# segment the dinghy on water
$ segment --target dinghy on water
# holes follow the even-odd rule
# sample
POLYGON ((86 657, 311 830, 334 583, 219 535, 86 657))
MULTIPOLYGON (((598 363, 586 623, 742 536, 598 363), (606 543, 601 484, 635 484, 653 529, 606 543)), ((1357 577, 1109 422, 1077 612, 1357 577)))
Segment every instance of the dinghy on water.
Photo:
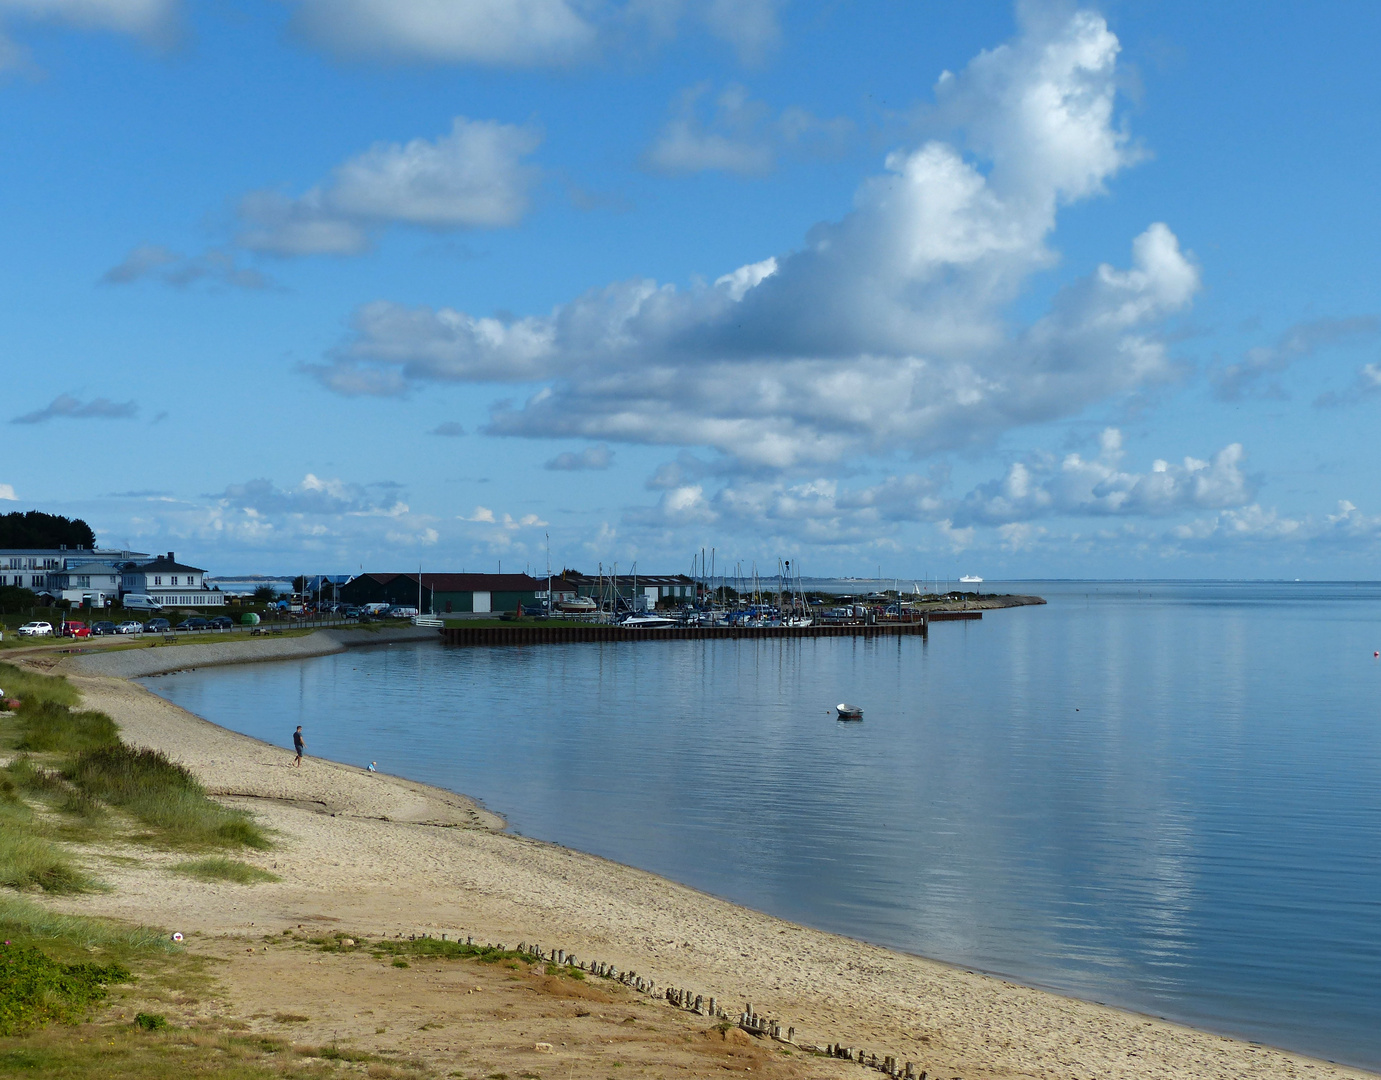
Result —
POLYGON ((841 720, 854 721, 861 721, 863 716, 863 711, 861 707, 850 705, 845 703, 841 703, 836 706, 837 719, 841 720))

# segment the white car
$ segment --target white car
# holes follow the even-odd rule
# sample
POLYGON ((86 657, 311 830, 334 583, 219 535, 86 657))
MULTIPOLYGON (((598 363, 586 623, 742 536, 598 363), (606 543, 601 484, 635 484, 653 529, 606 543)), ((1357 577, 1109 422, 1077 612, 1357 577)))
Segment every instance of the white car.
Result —
POLYGON ((40 636, 53 636, 53 628, 51 624, 45 621, 31 621, 18 628, 17 632, 19 636, 27 637, 40 636))
POLYGON ((138 634, 143 633, 144 629, 143 624, 137 621, 129 620, 116 625, 114 632, 121 635, 138 634))

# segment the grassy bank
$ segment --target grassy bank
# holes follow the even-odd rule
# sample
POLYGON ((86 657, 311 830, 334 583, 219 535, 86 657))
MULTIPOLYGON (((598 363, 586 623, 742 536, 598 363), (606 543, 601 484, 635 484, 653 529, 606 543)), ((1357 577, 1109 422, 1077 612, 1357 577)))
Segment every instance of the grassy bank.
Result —
POLYGON ((37 890, 55 894, 81 892, 101 887, 71 848, 75 845, 106 842, 198 851, 269 847, 269 840, 248 814, 217 804, 189 772, 153 750, 136 750, 120 741, 116 724, 103 713, 77 708, 78 694, 64 678, 39 675, 0 663, 0 687, 22 702, 17 711, 0 713, 0 750, 13 754, 0 772, 0 884, 16 890, 37 890))

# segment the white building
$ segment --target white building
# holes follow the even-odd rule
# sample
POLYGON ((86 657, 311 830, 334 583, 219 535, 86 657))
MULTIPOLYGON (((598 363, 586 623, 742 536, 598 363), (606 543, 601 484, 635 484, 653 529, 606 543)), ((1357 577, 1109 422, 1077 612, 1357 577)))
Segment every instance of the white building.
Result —
POLYGON ((227 596, 217 589, 207 587, 205 580, 206 570, 178 563, 173 551, 147 562, 125 567, 121 575, 120 592, 122 596, 131 593, 147 595, 164 607, 223 607, 227 596))
POLYGON ((93 606, 103 606, 119 597, 123 567, 128 564, 121 562, 92 562, 72 562, 62 571, 49 573, 47 590, 58 598, 79 606, 89 597, 93 606))
MULTIPOLYGON (((61 547, 56 549, 0 549, 0 587, 11 586, 25 588, 37 593, 47 593, 56 597, 64 586, 53 579, 65 577, 68 572, 86 564, 99 564, 110 566, 147 559, 148 553, 117 550, 72 548, 61 547)), ((107 591, 113 597, 118 590, 116 580, 107 591)), ((93 571, 89 577, 104 576, 101 571, 93 571)))

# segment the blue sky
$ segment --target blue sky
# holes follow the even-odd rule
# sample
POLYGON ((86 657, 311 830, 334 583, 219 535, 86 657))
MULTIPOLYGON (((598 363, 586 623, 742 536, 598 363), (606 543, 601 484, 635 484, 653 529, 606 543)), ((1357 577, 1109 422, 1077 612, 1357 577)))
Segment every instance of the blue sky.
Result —
POLYGON ((1381 547, 1381 484, 1371 457, 1381 400, 1381 323, 1376 304, 1381 10, 1372 4, 965 4, 743 0, 0 0, 0 510, 39 508, 86 517, 104 543, 178 554, 218 572, 544 566, 547 533, 555 562, 684 571, 702 546, 744 565, 791 557, 806 573, 902 575, 1376 578, 1381 547))

